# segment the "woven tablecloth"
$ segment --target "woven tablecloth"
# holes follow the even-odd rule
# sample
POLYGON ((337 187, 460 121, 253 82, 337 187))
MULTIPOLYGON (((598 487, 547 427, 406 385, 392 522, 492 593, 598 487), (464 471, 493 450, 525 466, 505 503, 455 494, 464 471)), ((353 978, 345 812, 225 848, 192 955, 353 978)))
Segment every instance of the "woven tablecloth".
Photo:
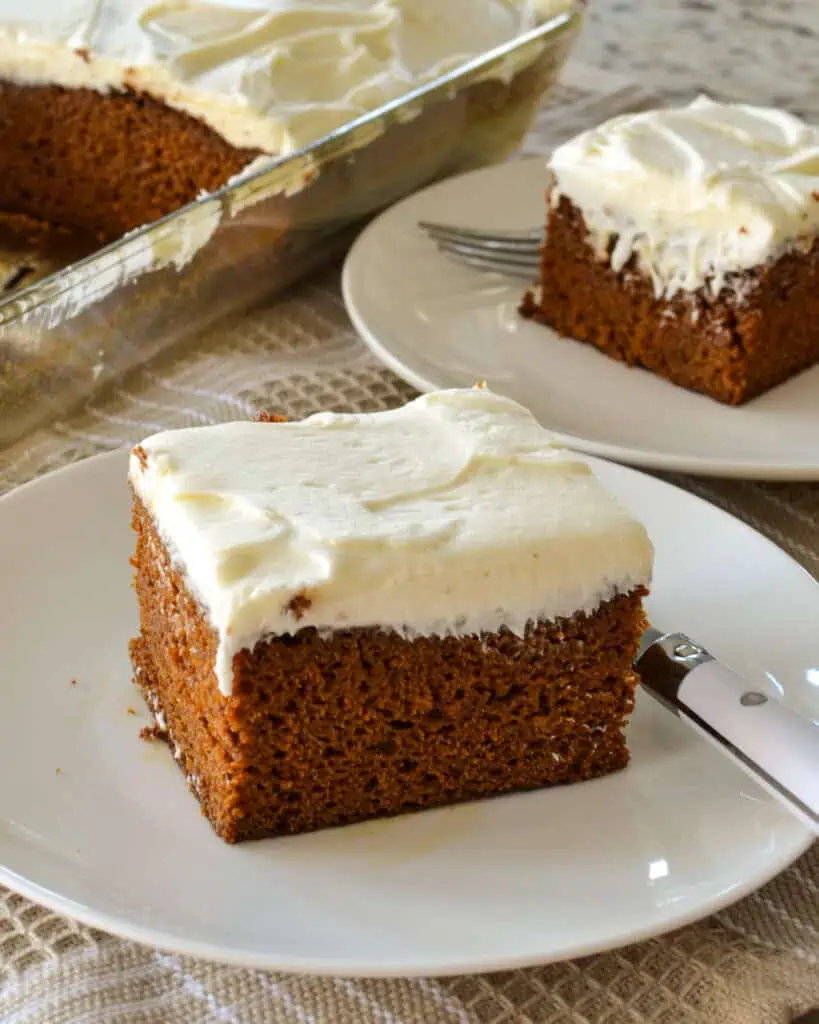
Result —
MULTIPOLYGON (((326 1024, 512 1024, 651 1022, 655 1024, 778 1024, 819 1002, 819 846, 815 846, 792 867, 756 894, 700 923, 655 940, 582 960, 495 975, 437 980, 377 980, 321 979, 217 966, 123 941, 74 923, 0 888, 0 1021, 9 1024, 326 1024)), ((133 375, 69 420, 38 432, 0 454, 0 490, 5 490, 65 464, 114 447, 132 444, 156 430, 249 416, 262 407, 297 417, 322 409, 369 410, 391 407, 412 397, 413 391, 375 361, 354 334, 340 300, 338 267, 270 306, 214 331, 133 375)), ((819 486, 666 477, 720 505, 771 537, 814 574, 819 576, 819 486)), ((644 91, 611 75, 572 65, 525 146, 526 153, 543 151, 580 128, 650 99, 644 91)))

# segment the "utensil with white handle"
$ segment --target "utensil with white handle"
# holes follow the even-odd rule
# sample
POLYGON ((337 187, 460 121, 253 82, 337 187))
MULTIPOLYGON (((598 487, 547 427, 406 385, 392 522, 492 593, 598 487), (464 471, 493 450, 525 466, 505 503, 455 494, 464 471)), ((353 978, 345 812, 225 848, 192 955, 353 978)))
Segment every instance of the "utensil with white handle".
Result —
POLYGON ((661 703, 688 722, 761 784, 819 835, 819 725, 794 711, 782 702, 756 689, 734 672, 718 662, 705 648, 681 633, 664 633, 650 627, 643 636, 635 666, 644 687, 661 703))

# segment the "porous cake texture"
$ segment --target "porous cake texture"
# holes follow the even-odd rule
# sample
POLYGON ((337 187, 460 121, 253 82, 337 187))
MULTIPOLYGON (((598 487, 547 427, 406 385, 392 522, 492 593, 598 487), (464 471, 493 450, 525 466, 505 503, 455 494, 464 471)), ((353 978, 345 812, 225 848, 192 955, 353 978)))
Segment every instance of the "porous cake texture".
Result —
POLYGON ((157 434, 133 451, 130 468, 140 633, 130 646, 136 678, 210 823, 227 842, 296 833, 518 790, 593 778, 623 767, 628 759, 624 728, 635 697, 632 664, 645 623, 641 603, 651 576, 652 549, 643 527, 603 489, 584 462, 559 448, 522 407, 481 389, 433 393, 390 412, 365 415, 319 414, 301 422, 234 423, 157 434))
POLYGON ((650 370, 676 384, 731 405, 743 404, 819 361, 819 130, 782 111, 719 103, 702 97, 684 108, 657 110, 618 117, 558 147, 549 162, 546 232, 537 294, 526 296, 520 312, 555 328, 562 335, 591 344, 615 359, 650 370))
POLYGON ((30 216, 47 223, 90 233, 103 241, 113 240, 195 200, 200 193, 217 190, 261 153, 259 149, 233 147, 204 122, 133 90, 103 95, 89 88, 68 89, 51 85, 24 85, 0 80, 2 167, 0 178, 0 209, 30 216))
POLYGON ((566 7, 567 0, 353 0, 287 3, 265 0, 242 7, 198 0, 177 4, 135 0, 42 0, 30 3, 0 0, 0 209, 112 239, 172 211, 276 156, 284 156, 533 27, 539 20, 566 7))

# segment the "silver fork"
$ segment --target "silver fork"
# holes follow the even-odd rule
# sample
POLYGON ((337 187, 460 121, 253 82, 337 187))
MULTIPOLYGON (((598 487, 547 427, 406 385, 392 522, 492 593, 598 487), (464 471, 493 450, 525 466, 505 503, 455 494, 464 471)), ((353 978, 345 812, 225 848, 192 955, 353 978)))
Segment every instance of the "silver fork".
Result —
POLYGON ((469 265, 485 271, 493 271, 512 276, 533 279, 538 274, 540 248, 543 241, 543 229, 539 228, 522 231, 491 231, 467 228, 442 223, 422 221, 418 226, 436 243, 439 250, 469 265))

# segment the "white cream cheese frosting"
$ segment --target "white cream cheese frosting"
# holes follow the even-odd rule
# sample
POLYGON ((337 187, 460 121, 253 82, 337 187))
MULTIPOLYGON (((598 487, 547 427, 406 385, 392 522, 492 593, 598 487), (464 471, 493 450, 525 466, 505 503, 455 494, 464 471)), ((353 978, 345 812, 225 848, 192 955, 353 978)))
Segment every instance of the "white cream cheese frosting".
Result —
POLYGON ((504 43, 569 6, 568 0, 190 0, 0 0, 0 78, 21 83, 84 87, 104 91, 131 86, 205 121, 233 146, 284 155, 482 53, 504 43))
POLYGON ((324 631, 374 625, 406 635, 467 635, 506 627, 520 634, 528 622, 593 611, 603 601, 649 582, 654 551, 642 525, 603 489, 583 460, 556 445, 525 408, 483 389, 434 392, 393 411, 370 414, 319 414, 299 422, 280 424, 238 422, 159 433, 145 440, 130 462, 130 482, 220 639, 216 671, 221 692, 231 693, 233 655, 264 637, 291 633, 312 625, 324 631))
POLYGON ((731 275, 767 263, 790 246, 810 243, 819 229, 819 129, 782 110, 718 103, 702 96, 686 107, 656 110, 620 116, 574 138, 554 151, 548 165, 554 179, 553 202, 565 194, 581 211, 599 253, 619 272, 635 253, 639 268, 651 277, 657 297, 708 287, 716 295, 731 275), (606 253, 611 239, 617 237, 611 256, 606 253))

